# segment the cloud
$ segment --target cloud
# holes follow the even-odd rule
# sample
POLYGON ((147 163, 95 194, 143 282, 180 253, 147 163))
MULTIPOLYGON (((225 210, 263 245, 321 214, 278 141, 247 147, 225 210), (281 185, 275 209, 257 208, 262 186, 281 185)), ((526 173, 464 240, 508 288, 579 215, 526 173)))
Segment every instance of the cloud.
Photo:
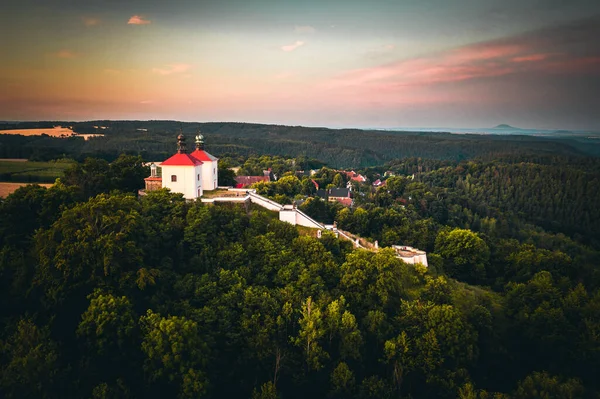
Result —
POLYGON ((547 59, 552 54, 530 54, 532 55, 528 55, 516 57, 511 60, 514 62, 530 62, 541 61, 547 59))
POLYGON ((117 69, 107 68, 108 69, 104 69, 104 73, 110 75, 117 75, 121 73, 121 71, 117 69))
POLYGON ((140 101, 140 104, 153 104, 154 102, 154 100, 144 100, 140 101))
POLYGON ((85 26, 89 27, 98 25, 99 23, 100 25, 100 19, 92 17, 83 17, 82 20, 85 26))
POLYGON ((316 30, 314 27, 310 26, 306 25, 308 26, 295 26, 295 32, 298 33, 306 33, 311 34, 316 32, 316 30))
POLYGON ((55 57, 65 59, 69 59, 76 58, 78 55, 75 53, 69 50, 63 49, 54 54, 55 57))
POLYGON ((297 41, 294 43, 289 45, 285 45, 281 47, 281 51, 282 50, 286 52, 290 52, 304 45, 306 43, 302 41, 297 41))
POLYGON ((151 21, 146 19, 142 16, 138 15, 134 15, 128 20, 128 24, 137 25, 142 25, 149 24, 152 22, 151 21))
POLYGON ((600 36, 600 17, 564 26, 558 26, 498 40, 476 43, 415 58, 400 60, 382 65, 343 72, 329 82, 331 88, 366 86, 379 89, 400 90, 408 86, 426 86, 493 78, 511 75, 527 75, 534 76, 556 74, 570 75, 593 74, 600 76, 600 45, 596 38, 600 36))
POLYGON ((154 68, 153 67, 152 72, 162 75, 167 75, 183 73, 187 71, 191 68, 191 65, 187 64, 169 64, 171 65, 166 65, 166 68, 154 68))

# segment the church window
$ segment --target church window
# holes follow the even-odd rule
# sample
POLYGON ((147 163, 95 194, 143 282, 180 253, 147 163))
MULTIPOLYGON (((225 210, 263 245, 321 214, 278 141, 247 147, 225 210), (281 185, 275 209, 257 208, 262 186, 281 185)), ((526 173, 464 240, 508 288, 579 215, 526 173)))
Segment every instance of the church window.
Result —
POLYGON ((177 176, 175 175, 171 175, 171 182, 177 182, 177 176))

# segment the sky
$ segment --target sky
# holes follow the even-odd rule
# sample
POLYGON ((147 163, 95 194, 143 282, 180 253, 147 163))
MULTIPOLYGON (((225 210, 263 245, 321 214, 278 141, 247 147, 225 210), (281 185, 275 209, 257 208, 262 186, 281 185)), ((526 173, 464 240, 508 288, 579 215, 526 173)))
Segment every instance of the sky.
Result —
POLYGON ((31 120, 162 119, 192 121, 233 121, 333 127, 490 127, 504 123, 524 128, 547 129, 600 130, 600 0, 590 0, 213 0, 166 1, 118 0, 4 0, 0 20, 0 120, 31 120))

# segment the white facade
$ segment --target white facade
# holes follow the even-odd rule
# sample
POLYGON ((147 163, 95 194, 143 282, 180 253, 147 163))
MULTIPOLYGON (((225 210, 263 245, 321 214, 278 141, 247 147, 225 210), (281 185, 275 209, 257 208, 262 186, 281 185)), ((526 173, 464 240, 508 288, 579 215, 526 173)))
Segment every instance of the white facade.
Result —
POLYGON ((195 199, 203 195, 203 189, 202 180, 203 176, 202 165, 186 165, 178 166, 161 165, 162 173, 162 188, 168 188, 173 192, 182 193, 186 199, 195 199))
POLYGON ((392 245, 397 254, 397 257, 404 261, 405 263, 410 264, 416 264, 420 263, 427 267, 428 267, 426 252, 409 246, 392 245))
POLYGON ((202 169, 202 182, 203 190, 209 191, 217 189, 218 184, 218 179, 217 181, 218 173, 218 161, 202 161, 203 163, 201 167, 202 169))

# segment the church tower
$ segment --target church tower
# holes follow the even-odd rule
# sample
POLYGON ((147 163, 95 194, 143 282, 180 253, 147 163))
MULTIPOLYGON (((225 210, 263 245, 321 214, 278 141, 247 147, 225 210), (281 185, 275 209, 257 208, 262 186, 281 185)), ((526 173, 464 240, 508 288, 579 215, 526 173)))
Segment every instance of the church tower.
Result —
POLYGON ((202 189, 208 191, 215 190, 218 186, 218 158, 217 158, 210 154, 205 149, 204 137, 199 131, 195 138, 196 149, 190 155, 202 162, 202 189))

